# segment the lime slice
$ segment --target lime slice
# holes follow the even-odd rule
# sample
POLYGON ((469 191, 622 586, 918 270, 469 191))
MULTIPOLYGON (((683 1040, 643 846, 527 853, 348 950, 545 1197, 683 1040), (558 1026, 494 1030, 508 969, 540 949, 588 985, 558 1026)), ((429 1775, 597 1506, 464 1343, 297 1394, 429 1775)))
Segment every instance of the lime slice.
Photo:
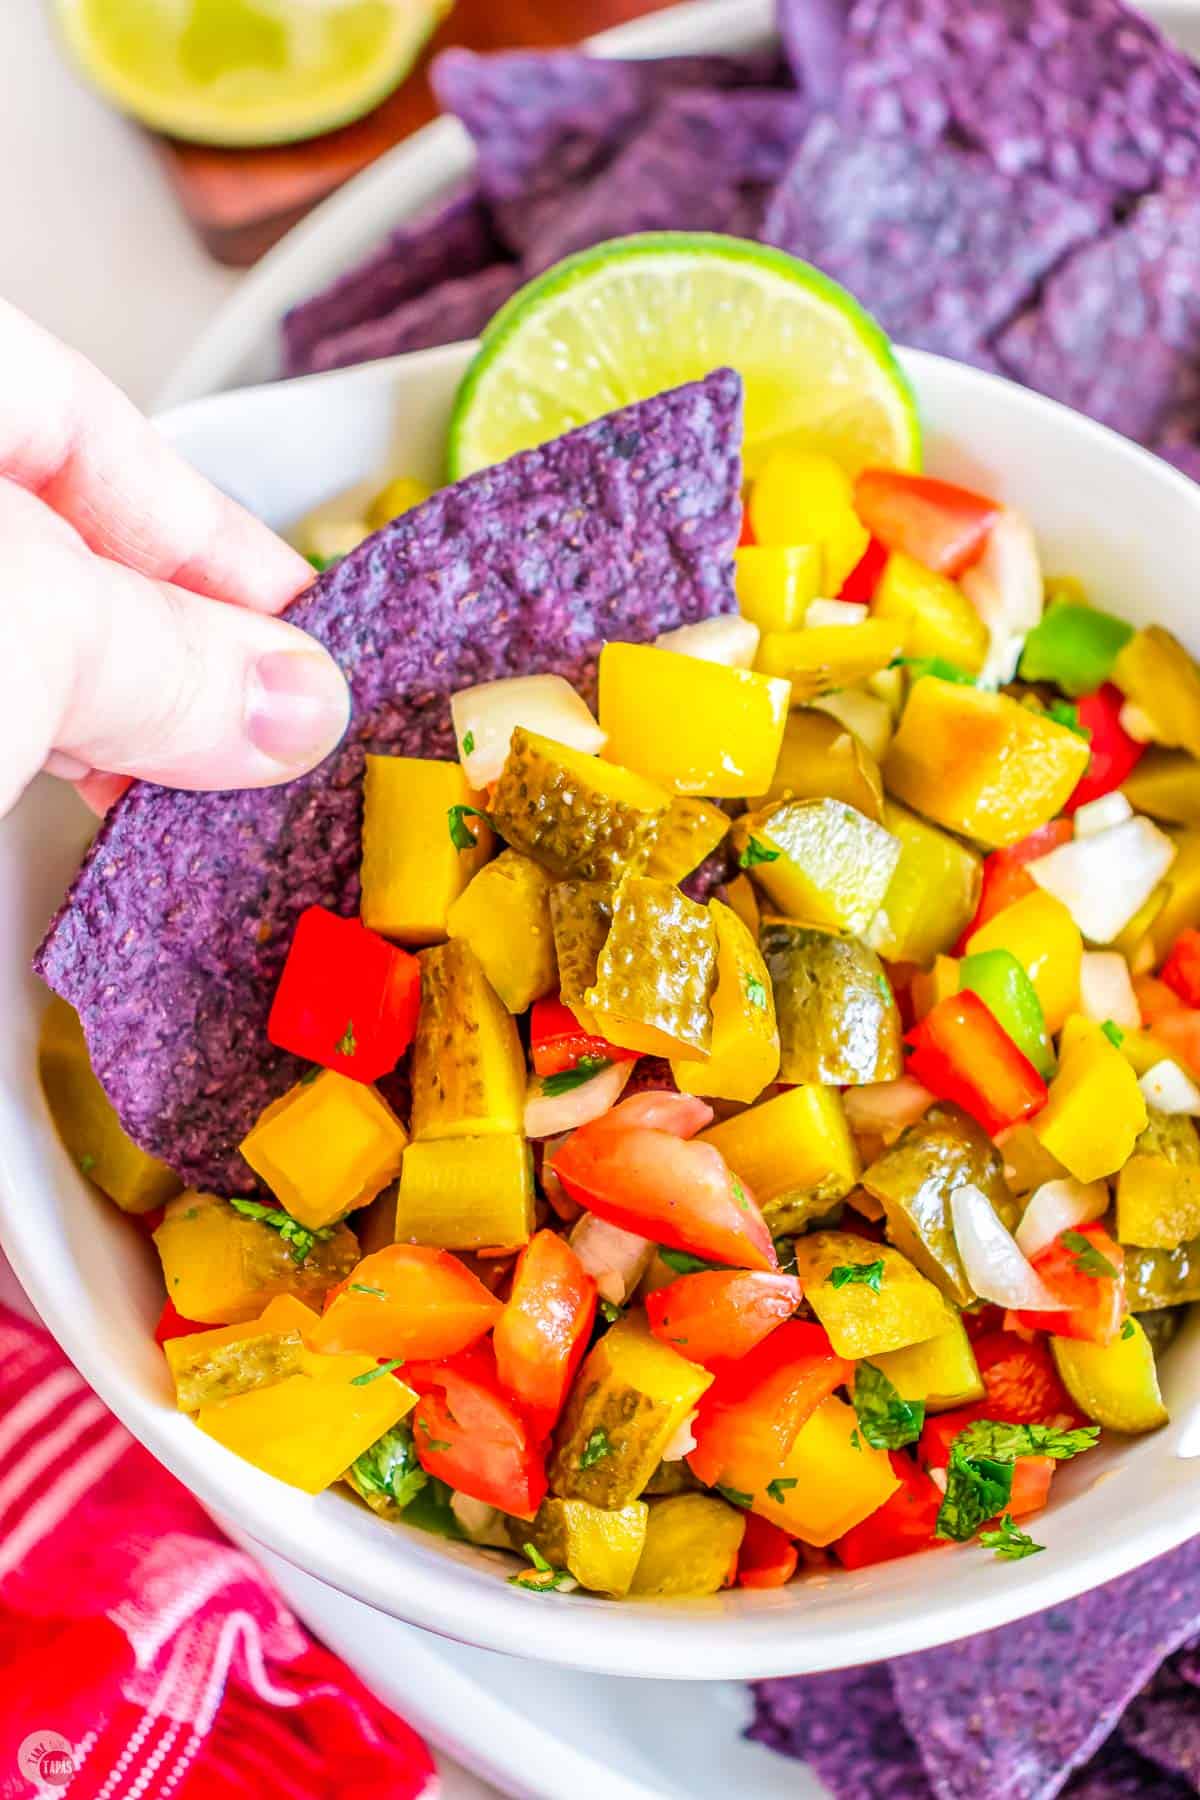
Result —
POLYGON ((452 0, 56 0, 57 17, 65 42, 86 76, 116 105, 156 130, 191 141, 229 145, 262 145, 313 136, 363 115, 398 84, 452 0))
POLYGON ((455 479, 616 409, 727 365, 739 370, 745 383, 745 460, 750 475, 776 447, 818 449, 833 456, 853 473, 870 463, 914 469, 920 466, 920 433, 914 395, 881 328, 844 289, 810 265, 770 247, 718 235, 665 232, 618 239, 568 258, 519 291, 492 320, 460 389, 450 433, 449 470, 455 479))

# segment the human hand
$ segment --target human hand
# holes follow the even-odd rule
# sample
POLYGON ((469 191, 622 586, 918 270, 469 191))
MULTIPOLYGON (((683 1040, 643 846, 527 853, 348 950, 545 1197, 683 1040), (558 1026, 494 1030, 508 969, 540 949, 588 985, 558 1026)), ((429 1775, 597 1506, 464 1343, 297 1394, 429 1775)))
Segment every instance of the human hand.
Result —
POLYGON ((90 804, 102 811, 134 776, 181 788, 255 787, 286 781, 323 759, 340 739, 350 712, 345 679, 323 648, 275 615, 313 578, 306 560, 176 457, 125 397, 85 360, 0 300, 0 815, 9 808, 41 767, 75 782, 90 804))

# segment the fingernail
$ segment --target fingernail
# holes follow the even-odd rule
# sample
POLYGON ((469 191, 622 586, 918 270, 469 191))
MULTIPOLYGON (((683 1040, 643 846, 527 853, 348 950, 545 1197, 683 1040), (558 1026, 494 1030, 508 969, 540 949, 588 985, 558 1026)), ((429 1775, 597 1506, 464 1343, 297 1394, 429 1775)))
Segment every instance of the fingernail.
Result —
POLYGON ((282 651, 265 654, 252 668, 248 685, 246 728, 249 739, 261 753, 286 766, 309 767, 322 759, 336 744, 345 730, 349 714, 349 697, 344 679, 330 658, 319 653, 282 651))

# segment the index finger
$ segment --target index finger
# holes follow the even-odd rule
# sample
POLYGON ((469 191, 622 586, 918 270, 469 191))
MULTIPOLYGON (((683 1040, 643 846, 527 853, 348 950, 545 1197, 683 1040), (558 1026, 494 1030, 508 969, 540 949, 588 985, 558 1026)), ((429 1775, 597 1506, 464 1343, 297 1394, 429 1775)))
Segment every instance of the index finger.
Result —
POLYGON ((306 559, 180 459, 120 390, 76 352, 61 343, 6 302, 0 300, 0 362, 6 398, 0 413, 0 474, 30 490, 71 523, 94 552, 142 573, 210 597, 270 613, 279 612, 313 577, 306 559))

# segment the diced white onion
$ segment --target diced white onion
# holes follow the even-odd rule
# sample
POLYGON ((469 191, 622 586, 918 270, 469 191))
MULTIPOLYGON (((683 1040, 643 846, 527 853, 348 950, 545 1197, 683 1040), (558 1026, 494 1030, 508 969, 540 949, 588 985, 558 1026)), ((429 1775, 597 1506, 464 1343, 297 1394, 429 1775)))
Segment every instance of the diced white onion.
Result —
POLYGON ((1110 943, 1139 911, 1176 858, 1176 845, 1146 817, 1135 816, 1120 824, 1086 837, 1073 839, 1027 865, 1030 876, 1042 888, 1063 902, 1084 936, 1096 944, 1110 943))
POLYGON ((568 1132, 601 1116, 610 1110, 619 1098, 635 1065, 630 1059, 616 1063, 561 1093, 546 1095, 544 1080, 534 1077, 527 1089, 524 1116, 524 1134, 534 1140, 568 1132))
POLYGON ((968 1183, 951 1191, 950 1201, 955 1238, 970 1286, 979 1298, 1013 1310, 1064 1311, 1064 1301, 1046 1286, 995 1212, 992 1203, 979 1188, 968 1183))
POLYGON ((1025 644, 1025 635, 1015 635, 991 637, 984 663, 976 679, 977 688, 993 692, 1015 679, 1025 644))
POLYGON ((450 697, 452 719, 462 765, 472 788, 483 789, 498 779, 509 750, 513 730, 519 726, 580 751, 598 755, 608 739, 576 690, 562 676, 548 674, 501 679, 467 688, 450 697))
POLYGON ((812 601, 807 608, 804 622, 806 627, 843 626, 864 623, 869 615, 869 607, 864 604, 819 598, 812 601))
POLYGON ((1064 1178, 1044 1183, 1031 1195, 1015 1234, 1015 1243, 1027 1257, 1031 1257, 1055 1239, 1061 1231, 1079 1227, 1102 1217, 1108 1208, 1109 1198, 1107 1182, 1099 1181, 1085 1184, 1072 1178, 1064 1178))
POLYGON ((1163 1113, 1200 1116, 1200 1090, 1185 1071, 1170 1058, 1160 1060, 1141 1077, 1138 1085, 1148 1103, 1163 1113))
POLYGON ((737 614, 727 614, 671 630, 658 636, 655 641, 657 647, 702 660, 739 668, 752 669, 759 645, 760 627, 737 614))
POLYGON ((1002 511, 990 531, 980 558, 960 578, 960 586, 989 630, 989 651, 978 681, 987 688, 999 685, 1012 677, 1025 636, 1041 621, 1044 599, 1044 584, 1035 538, 1022 514, 1007 508, 1002 511))
POLYGON ((902 1076, 890 1081, 873 1083, 847 1089, 843 1097, 846 1117, 854 1134, 873 1133, 891 1143, 902 1131, 922 1117, 935 1097, 912 1076, 902 1076))
POLYGON ((860 687, 847 687, 834 693, 821 696, 812 702, 813 710, 819 710, 836 719, 856 735, 877 762, 883 761, 895 729, 892 711, 884 700, 860 687))
POLYGON ((698 1413, 694 1408, 680 1424, 660 1453, 660 1460, 664 1462, 679 1461, 697 1447, 692 1428, 698 1413))
POLYGON ((1074 816, 1074 833, 1077 838, 1091 836, 1120 824, 1133 817, 1133 810, 1127 798, 1117 789, 1078 808, 1074 816))
POLYGON ((1110 1020, 1124 1030, 1138 1030, 1142 1024, 1140 1009, 1134 992, 1129 966, 1124 956, 1118 951, 1087 951, 1082 956, 1080 984, 1081 1010, 1086 1017, 1098 1023, 1110 1020))
POLYGON ((467 1539, 472 1543, 481 1546, 512 1549, 512 1542, 505 1525, 505 1515, 496 1507, 455 1490, 451 1495, 450 1506, 467 1539))
POLYGON ((1155 741, 1155 731, 1153 723, 1149 716, 1142 708, 1132 701, 1126 701, 1120 710, 1118 717, 1119 724, 1129 737, 1140 743, 1150 743, 1155 741))
POLYGON ((571 1231, 569 1242, 583 1267, 595 1279, 600 1296, 615 1305, 623 1305, 638 1286, 654 1255, 656 1246, 648 1239, 608 1223, 586 1212, 571 1231))

